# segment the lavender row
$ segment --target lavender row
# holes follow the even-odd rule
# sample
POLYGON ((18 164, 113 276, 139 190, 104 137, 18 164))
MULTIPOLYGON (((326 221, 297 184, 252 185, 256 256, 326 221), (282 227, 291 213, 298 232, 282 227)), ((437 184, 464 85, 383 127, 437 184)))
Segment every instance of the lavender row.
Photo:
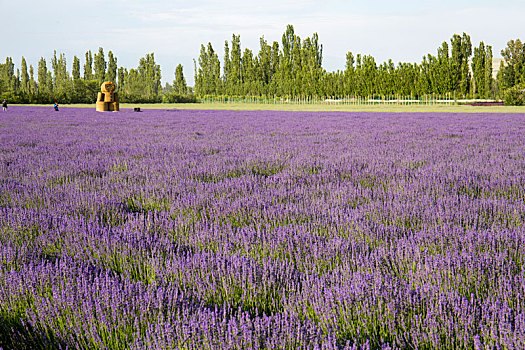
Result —
POLYGON ((523 258, 525 230, 523 115, 474 115, 183 111, 148 111, 141 113, 97 114, 88 110, 72 109, 59 116, 38 108, 19 107, 0 121, 0 291, 0 311, 6 327, 1 328, 0 347, 30 344, 40 347, 57 346, 81 348, 333 348, 360 347, 519 348, 525 346, 523 258))

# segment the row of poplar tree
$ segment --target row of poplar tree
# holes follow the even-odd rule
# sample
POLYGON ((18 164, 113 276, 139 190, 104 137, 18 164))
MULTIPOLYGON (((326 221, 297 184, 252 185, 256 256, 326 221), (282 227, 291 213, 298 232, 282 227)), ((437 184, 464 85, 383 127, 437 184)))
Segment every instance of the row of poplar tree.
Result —
POLYGON ((222 75, 219 56, 210 43, 201 46, 199 59, 195 63, 195 91, 198 96, 215 95, 310 97, 374 96, 381 97, 395 96, 418 97, 429 95, 447 96, 458 98, 498 98, 501 92, 520 83, 525 84, 525 48, 519 39, 510 41, 507 48, 501 52, 506 62, 499 72, 497 79, 494 79, 492 63, 493 57, 492 47, 481 41, 477 47, 472 46, 470 35, 453 35, 449 42, 443 42, 437 51, 437 55, 426 54, 421 63, 400 63, 396 65, 391 60, 378 64, 373 56, 347 53, 345 69, 331 72, 326 71, 322 66, 322 57, 323 49, 316 34, 303 40, 295 34, 293 26, 289 25, 282 37, 281 45, 275 41, 270 45, 262 36, 259 51, 255 56, 253 51, 247 48, 242 51, 239 35, 233 35, 232 40, 225 42, 222 75))
POLYGON ((80 58, 74 56, 72 65, 71 74, 68 72, 66 58, 64 54, 57 55, 56 50, 49 64, 44 57, 39 60, 36 73, 32 65, 28 66, 24 56, 21 60, 21 66, 15 70, 15 66, 11 57, 7 57, 5 63, 0 64, 0 96, 7 99, 11 103, 52 103, 56 101, 63 103, 94 103, 103 81, 111 81, 116 82, 121 102, 160 102, 164 100, 170 102, 182 102, 186 99, 190 100, 181 64, 176 68, 176 79, 173 86, 168 83, 164 89, 161 84, 161 68, 155 61, 154 53, 147 54, 139 60, 138 68, 127 69, 117 65, 117 57, 110 51, 105 55, 102 47, 94 55, 91 51, 86 51, 84 63, 81 68, 80 58))
POLYGON ((11 57, 7 57, 5 63, 0 63, 0 97, 6 98, 12 103, 93 103, 103 81, 115 81, 122 102, 195 102, 196 98, 210 96, 314 97, 372 96, 383 97, 400 96, 417 98, 423 96, 434 95, 458 98, 499 98, 505 90, 525 88, 525 46, 519 39, 509 41, 506 48, 501 51, 504 61, 495 80, 492 73, 492 47, 481 42, 473 48, 469 34, 455 35, 437 49, 437 55, 425 55, 421 63, 402 63, 394 64, 391 59, 378 65, 373 56, 347 52, 345 70, 327 72, 322 66, 323 48, 316 33, 304 39, 296 35, 292 25, 288 25, 280 43, 276 41, 270 44, 264 37, 260 38, 260 47, 258 53, 246 48, 242 51, 240 36, 233 34, 231 41, 225 41, 222 69, 218 54, 210 43, 201 46, 199 58, 194 60, 195 84, 193 88, 188 87, 180 63, 176 68, 173 84, 161 85, 161 68, 155 61, 154 52, 140 59, 137 68, 128 69, 118 66, 116 56, 110 51, 105 56, 103 48, 94 53, 87 51, 82 67, 79 57, 73 57, 71 75, 68 70, 65 55, 54 53, 49 66, 44 57, 39 60, 36 73, 33 67, 22 56, 20 68, 16 69, 11 57))

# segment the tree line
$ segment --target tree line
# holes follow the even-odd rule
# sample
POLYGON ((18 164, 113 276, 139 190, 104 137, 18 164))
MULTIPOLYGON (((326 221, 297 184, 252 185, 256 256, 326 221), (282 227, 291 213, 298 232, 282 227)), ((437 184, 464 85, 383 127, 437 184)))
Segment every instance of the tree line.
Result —
POLYGON ((45 104, 57 101, 61 103, 94 103, 103 81, 112 81, 116 84, 121 102, 182 102, 195 100, 188 89, 181 65, 176 68, 174 83, 161 87, 161 67, 156 63, 154 53, 147 54, 139 60, 138 67, 129 69, 117 65, 117 57, 109 50, 106 57, 103 47, 94 53, 90 50, 85 53, 84 63, 81 68, 81 61, 77 56, 73 56, 71 74, 68 70, 65 54, 59 54, 55 51, 49 63, 45 58, 41 57, 36 68, 27 64, 26 59, 22 56, 20 68, 15 69, 15 65, 11 57, 7 57, 5 63, 0 63, 0 97, 8 99, 12 103, 40 103, 45 104))
POLYGON ((296 34, 292 25, 288 25, 280 41, 267 42, 264 36, 260 38, 258 52, 242 47, 239 35, 233 34, 231 41, 225 40, 221 64, 219 54, 210 43, 201 45, 199 57, 194 62, 195 84, 193 88, 187 86, 181 63, 176 68, 173 84, 161 85, 161 68, 155 61, 154 52, 140 58, 138 67, 129 69, 118 66, 116 56, 109 50, 105 56, 103 48, 94 53, 86 51, 82 66, 79 58, 74 56, 70 73, 68 69, 65 55, 55 52, 49 63, 41 57, 35 70, 22 56, 20 68, 16 68, 11 57, 7 57, 5 63, 0 63, 0 95, 14 103, 51 103, 56 100, 62 103, 93 103, 103 81, 115 81, 122 102, 194 102, 198 98, 213 96, 308 97, 373 97, 388 98, 392 96, 399 96, 419 98, 430 95, 457 98, 500 98, 507 93, 514 93, 519 99, 525 86, 525 45, 518 39, 509 41, 506 48, 501 51, 503 62, 495 79, 492 73, 493 47, 482 42, 473 47, 470 36, 465 33, 461 35, 456 34, 439 46, 435 54, 426 54, 420 63, 395 63, 391 60, 379 64, 372 55, 347 52, 344 70, 328 71, 323 68, 323 47, 316 32, 310 37, 302 39, 296 34))
POLYGON ((428 95, 448 96, 458 98, 498 98, 505 90, 520 84, 525 84, 525 50, 520 40, 511 40, 506 49, 502 51, 504 62, 496 79, 493 78, 492 60, 493 56, 492 47, 481 41, 478 46, 473 46, 470 36, 464 33, 460 35, 455 34, 448 42, 443 42, 435 55, 427 54, 420 63, 395 63, 391 60, 378 64, 373 56, 347 52, 345 69, 329 72, 322 68, 322 58, 323 48, 316 33, 302 40, 294 31, 293 26, 288 25, 280 43, 276 41, 270 44, 264 37, 260 37, 260 47, 257 54, 248 48, 241 50, 240 36, 233 34, 231 41, 225 41, 222 74, 219 56, 210 43, 201 46, 199 59, 194 61, 195 77, 195 93, 200 96, 213 95, 228 96, 329 97, 356 96, 367 97, 412 96, 416 98, 428 95))

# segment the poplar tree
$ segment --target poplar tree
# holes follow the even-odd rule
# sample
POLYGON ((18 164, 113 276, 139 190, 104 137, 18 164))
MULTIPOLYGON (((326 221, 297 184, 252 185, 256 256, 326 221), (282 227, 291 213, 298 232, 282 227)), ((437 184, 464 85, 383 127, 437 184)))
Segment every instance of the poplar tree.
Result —
POLYGON ((225 41, 224 52, 223 77, 223 84, 224 88, 223 92, 230 95, 232 94, 231 87, 231 81, 230 83, 231 75, 231 70, 230 51, 228 42, 227 40, 225 41))
POLYGON ((30 93, 29 84, 29 77, 27 65, 26 61, 24 57, 22 57, 21 64, 21 85, 20 85, 22 92, 26 93, 30 93))
POLYGON ((93 74, 93 69, 92 67, 93 63, 93 59, 92 54, 90 49, 89 51, 87 51, 85 55, 84 74, 84 79, 85 81, 89 81, 94 79, 93 74))
POLYGON ((112 51, 108 51, 108 56, 107 73, 105 79, 105 80, 110 81, 115 83, 116 82, 117 72, 118 67, 117 64, 117 58, 113 55, 112 51))
POLYGON ((144 84, 144 93, 146 98, 153 100, 158 97, 160 92, 161 86, 161 72, 160 67, 155 61, 154 57, 154 53, 146 54, 146 57, 140 59, 138 69, 139 75, 142 80, 144 84))
POLYGON ((34 78, 34 69, 32 65, 30 65, 29 68, 30 79, 29 80, 29 90, 30 94, 34 97, 37 93, 37 84, 34 78))
POLYGON ((105 59, 104 52, 102 47, 99 47, 99 49, 98 53, 94 55, 94 61, 93 59, 94 67, 94 79, 98 81, 96 82, 100 85, 105 81, 106 71, 106 67, 107 65, 105 59))
POLYGON ((79 80, 80 78, 80 61, 77 56, 74 56, 73 60, 72 71, 72 76, 73 80, 79 80))
POLYGON ((144 86, 144 82, 140 75, 138 70, 131 68, 127 73, 125 87, 124 91, 127 96, 130 100, 134 101, 138 100, 142 96, 148 98, 143 93, 144 86))
MULTIPOLYGON (((240 94, 242 78, 242 74, 241 61, 242 61, 241 54, 241 48, 240 35, 233 34, 231 43, 232 45, 231 51, 231 55, 229 75, 230 88, 233 94, 237 95, 240 94)), ((209 44, 208 53, 213 55, 209 49, 210 49, 211 44, 209 44)), ((212 58, 210 56, 210 61, 212 58)))
MULTIPOLYGON (((220 75, 220 62, 217 54, 214 50, 210 42, 207 46, 201 45, 200 54, 198 61, 198 69, 197 64, 194 60, 195 72, 195 85, 196 93, 201 96, 209 94, 216 94, 222 92, 222 87, 220 75)), ((232 72, 235 70, 232 67, 232 72)))
POLYGON ((199 68, 197 68, 197 63, 195 59, 193 59, 194 67, 194 87, 196 94, 202 96, 203 92, 203 71, 201 63, 204 53, 204 47, 201 43, 201 47, 199 59, 199 68))
POLYGON ((243 89, 243 94, 248 95, 256 95, 255 86, 256 86, 257 78, 256 63, 254 62, 253 53, 250 49, 246 48, 243 53, 241 64, 242 77, 243 89))
POLYGON ((83 101, 83 96, 85 93, 85 86, 83 82, 80 78, 80 61, 78 57, 74 56, 73 60, 72 69, 72 82, 73 90, 68 92, 69 101, 73 103, 83 101))
POLYGON ((0 64, 0 93, 7 92, 14 92, 16 85, 16 77, 14 74, 14 64, 11 57, 6 57, 5 64, 0 64))
POLYGON ((59 100, 63 101, 67 100, 68 91, 70 90, 70 79, 69 74, 67 71, 67 65, 65 56, 62 52, 58 57, 55 50, 51 62, 53 73, 53 87, 54 97, 59 100))
POLYGON ((349 95, 353 95, 355 92, 355 69, 354 65, 355 63, 355 59, 353 53, 349 51, 346 55, 346 60, 344 76, 344 86, 343 93, 349 95))
POLYGON ((128 73, 127 69, 126 69, 122 67, 118 68, 118 88, 120 91, 124 91, 126 86, 126 82, 128 74, 128 73))
POLYGON ((457 91, 460 95, 465 96, 470 92, 470 72, 468 63, 469 59, 472 54, 472 47, 469 34, 463 33, 463 35, 454 34, 451 40, 451 66, 453 91, 457 91))
POLYGON ((278 94, 278 88, 280 84, 279 80, 280 70, 280 66, 281 58, 279 44, 276 40, 272 43, 271 54, 271 66, 270 70, 272 75, 271 82, 270 93, 274 95, 278 94))
POLYGON ((21 69, 17 68, 17 72, 14 84, 14 88, 13 90, 15 93, 19 91, 20 89, 20 70, 21 69))
POLYGON ((443 42, 441 47, 438 49, 438 53, 435 70, 435 74, 433 80, 434 92, 439 94, 443 94, 447 92, 452 90, 453 82, 452 74, 451 69, 451 61, 449 55, 449 47, 447 42, 443 42))
POLYGON ((472 67, 473 83, 473 93, 475 97, 485 97, 485 59, 485 47, 483 42, 481 42, 478 47, 474 48, 474 53, 472 62, 471 67, 472 67))
POLYGON ((186 95, 187 93, 187 87, 185 78, 183 72, 183 68, 182 64, 178 64, 175 71, 175 79, 173 82, 173 86, 174 92, 179 94, 186 95))
POLYGON ((38 70, 37 74, 38 78, 38 96, 39 102, 51 102, 52 86, 52 78, 50 73, 47 68, 47 63, 45 59, 41 57, 38 63, 38 70))
POLYGON ((376 92, 375 88, 377 73, 377 65, 373 56, 369 55, 364 55, 362 58, 361 74, 362 72, 361 81, 362 90, 361 92, 363 96, 368 96, 372 95, 376 92))
POLYGON ((493 97, 493 91, 494 83, 493 72, 492 61, 493 59, 492 46, 488 45, 486 46, 485 57, 485 88, 484 86, 485 94, 485 98, 489 98, 493 97))
POLYGON ((504 63, 499 73, 499 77, 500 84, 504 89, 512 87, 520 83, 525 84, 525 46, 519 38, 515 40, 511 40, 507 43, 507 47, 501 51, 501 54, 504 59, 504 63))
POLYGON ((209 67, 208 65, 209 72, 207 84, 208 84, 211 94, 219 94, 221 91, 222 85, 221 87, 220 70, 220 62, 217 54, 214 50, 211 43, 209 42, 207 47, 209 60, 209 67))
POLYGON ((261 82, 265 85, 269 84, 271 80, 273 75, 271 61, 271 57, 272 53, 271 48, 268 44, 263 35, 259 41, 260 47, 257 59, 258 59, 260 71, 260 77, 261 82))
POLYGON ((282 42, 283 50, 282 48, 283 56, 283 60, 290 65, 294 64, 293 63, 293 50, 295 43, 296 35, 295 37, 294 29, 293 25, 287 25, 286 31, 285 32, 282 37, 282 42))

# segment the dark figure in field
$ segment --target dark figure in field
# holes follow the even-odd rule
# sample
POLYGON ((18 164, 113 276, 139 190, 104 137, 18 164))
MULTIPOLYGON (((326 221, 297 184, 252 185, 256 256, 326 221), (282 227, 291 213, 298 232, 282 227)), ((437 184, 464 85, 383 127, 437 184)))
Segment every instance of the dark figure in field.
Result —
POLYGON ((4 111, 6 111, 8 107, 6 99, 4 99, 2 105, 4 111))
POLYGON ((57 102, 55 102, 54 105, 54 109, 55 111, 59 111, 57 102))

